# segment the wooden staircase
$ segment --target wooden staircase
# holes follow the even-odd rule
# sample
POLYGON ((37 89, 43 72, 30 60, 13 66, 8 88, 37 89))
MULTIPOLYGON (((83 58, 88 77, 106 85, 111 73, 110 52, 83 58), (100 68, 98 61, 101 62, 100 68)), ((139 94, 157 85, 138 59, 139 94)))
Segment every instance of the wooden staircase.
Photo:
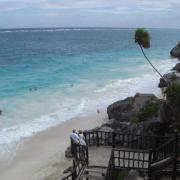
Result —
POLYGON ((80 177, 79 180, 87 180, 85 179, 92 180, 105 180, 106 173, 107 169, 106 167, 90 166, 89 166, 85 168, 80 177))
MULTIPOLYGON (((155 174, 157 178, 160 177, 171 177, 173 173, 172 168, 173 170, 172 164, 169 165, 169 166, 163 169, 156 172, 155 174)), ((178 159, 176 162, 177 167, 176 168, 176 176, 179 177, 180 177, 180 162, 178 159)))

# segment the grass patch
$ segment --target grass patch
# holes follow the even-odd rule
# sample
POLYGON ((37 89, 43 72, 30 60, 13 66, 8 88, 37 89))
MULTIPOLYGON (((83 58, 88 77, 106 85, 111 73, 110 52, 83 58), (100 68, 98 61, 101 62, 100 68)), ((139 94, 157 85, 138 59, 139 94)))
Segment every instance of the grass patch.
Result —
POLYGON ((154 116, 157 117, 158 115, 160 104, 159 100, 155 97, 154 97, 150 99, 140 110, 137 114, 134 120, 135 123, 137 123, 145 121, 150 118, 154 116))

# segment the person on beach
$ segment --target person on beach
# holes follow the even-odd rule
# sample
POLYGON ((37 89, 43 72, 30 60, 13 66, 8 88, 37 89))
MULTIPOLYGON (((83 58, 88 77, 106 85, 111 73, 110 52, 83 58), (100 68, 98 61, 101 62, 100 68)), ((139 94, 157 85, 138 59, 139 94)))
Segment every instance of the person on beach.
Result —
POLYGON ((71 139, 73 143, 78 144, 80 143, 80 139, 77 133, 76 134, 76 130, 72 130, 72 133, 70 135, 70 139, 71 139))
POLYGON ((79 139, 80 145, 86 146, 85 138, 82 130, 79 130, 79 134, 77 135, 79 135, 79 139))

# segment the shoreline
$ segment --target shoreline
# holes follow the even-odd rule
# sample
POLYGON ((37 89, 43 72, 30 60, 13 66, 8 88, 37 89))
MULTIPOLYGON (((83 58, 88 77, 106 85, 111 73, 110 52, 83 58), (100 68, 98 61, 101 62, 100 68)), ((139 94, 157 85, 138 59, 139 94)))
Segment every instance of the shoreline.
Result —
MULTIPOLYGON (((0 179, 3 180, 12 180, 10 179, 17 180, 56 180, 60 179, 62 174, 64 170, 72 164, 71 160, 65 159, 65 152, 66 148, 70 145, 69 135, 73 129, 80 130, 87 130, 100 126, 108 120, 106 109, 102 110, 101 108, 101 112, 82 116, 78 116, 63 122, 58 125, 54 126, 39 132, 28 138, 25 138, 23 143, 19 149, 17 150, 16 155, 12 161, 8 164, 4 164, 0 160, 0 179)), ((156 96, 160 98, 162 94, 158 93, 158 94, 155 93, 156 96)), ((132 95, 130 93, 128 97, 132 95)))
POLYGON ((3 180, 12 180, 10 179, 19 180, 53 180, 57 179, 61 177, 63 171, 71 164, 71 160, 65 159, 65 152, 66 148, 70 145, 69 135, 73 129, 80 129, 84 130, 94 128, 101 125, 107 121, 107 115, 104 109, 98 114, 93 114, 86 116, 80 117, 76 117, 67 121, 61 123, 61 124, 38 133, 31 137, 26 139, 21 147, 17 150, 16 155, 12 161, 8 164, 3 164, 0 161, 0 179, 3 180))

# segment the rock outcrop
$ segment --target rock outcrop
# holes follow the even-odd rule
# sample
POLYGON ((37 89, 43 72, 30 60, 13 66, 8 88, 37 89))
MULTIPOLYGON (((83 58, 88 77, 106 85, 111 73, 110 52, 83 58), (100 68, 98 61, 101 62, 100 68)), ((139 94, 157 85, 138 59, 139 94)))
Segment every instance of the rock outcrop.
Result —
POLYGON ((171 73, 164 74, 163 77, 164 79, 161 78, 158 86, 160 87, 158 88, 163 88, 169 86, 167 85, 173 82, 180 83, 180 75, 179 75, 175 72, 169 72, 171 73), (164 80, 165 78, 166 82, 164 80))
POLYGON ((180 41, 170 52, 171 56, 176 58, 180 58, 180 41))
POLYGON ((107 112, 109 119, 115 119, 121 122, 130 122, 134 120, 134 118, 141 108, 149 101, 154 98, 157 98, 152 94, 141 94, 137 93, 134 97, 129 97, 124 100, 118 101, 108 106, 107 111, 107 112))
POLYGON ((177 72, 180 73, 180 63, 177 63, 175 67, 172 68, 172 70, 177 72))
POLYGON ((152 94, 141 94, 137 93, 134 97, 127 98, 124 100, 116 102, 109 106, 107 110, 108 115, 110 119, 109 123, 104 124, 103 126, 106 126, 111 128, 115 131, 123 133, 129 133, 149 135, 154 135, 154 134, 158 135, 165 134, 164 129, 166 122, 161 120, 160 113, 161 112, 162 113, 161 107, 163 106, 163 102, 157 98, 152 94))
POLYGON ((133 108, 132 107, 133 101, 133 97, 129 97, 124 100, 120 101, 118 101, 114 103, 109 106, 108 105, 107 112, 109 119, 115 119, 123 122, 124 121, 129 121, 129 120, 134 114, 133 108))

